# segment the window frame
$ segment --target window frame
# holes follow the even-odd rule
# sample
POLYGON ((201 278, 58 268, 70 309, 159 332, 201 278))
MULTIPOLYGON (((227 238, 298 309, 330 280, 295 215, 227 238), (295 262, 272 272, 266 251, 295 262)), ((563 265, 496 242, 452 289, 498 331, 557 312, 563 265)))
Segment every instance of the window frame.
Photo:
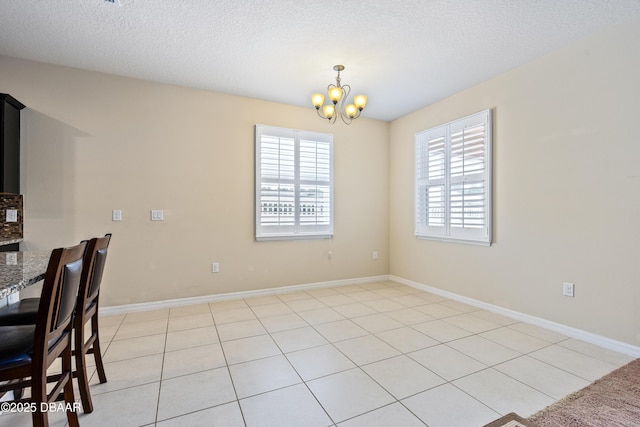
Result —
POLYGON ((486 110, 419 132, 415 134, 414 221, 414 231, 417 238, 440 241, 490 246, 492 242, 492 114, 491 110, 486 110), (459 137, 459 131, 470 131, 482 127, 482 162, 474 161, 477 156, 473 151, 478 149, 479 132, 466 139, 464 132, 459 137), (452 156, 452 134, 455 138, 454 149, 462 150, 462 155, 452 156), (481 207, 483 211, 482 222, 473 213, 481 207), (457 191, 452 190, 454 185, 458 186, 457 191))
MULTIPOLYGON (((333 178, 334 174, 333 153, 333 134, 292 129, 263 125, 255 125, 255 237, 256 241, 281 240, 326 239, 333 237, 334 227, 334 191, 333 178), (293 223, 290 218, 286 223, 280 226, 280 219, 285 219, 285 215, 273 217, 279 225, 265 225, 263 219, 263 201, 264 195, 263 186, 265 182, 276 186, 293 188, 293 223), (293 139, 293 171, 291 171, 291 154, 286 162, 278 155, 277 163, 279 177, 263 177, 263 160, 262 156, 263 138, 293 139), (317 204, 313 204, 313 214, 304 215, 301 208, 304 204, 303 186, 328 189, 329 195, 317 203, 324 205, 329 204, 329 214, 323 208, 316 212, 317 204), (310 171, 309 166, 315 166, 316 179, 304 179, 304 166, 300 166, 307 159, 307 175, 310 171), (315 164, 309 162, 313 157, 303 155, 312 151, 315 142, 315 164), (325 169, 319 170, 328 166, 328 181, 317 177, 327 175, 325 169), (282 173, 279 168, 285 163, 288 170, 282 173), (328 219, 328 223, 317 223, 319 219, 328 219), (328 162, 318 162, 318 159, 326 159, 328 150, 328 162), (281 176, 286 174, 287 178, 281 176)), ((278 209, 283 209, 279 197, 281 190, 277 190, 278 194, 278 209)), ((279 141, 277 147, 281 147, 283 143, 279 141)))

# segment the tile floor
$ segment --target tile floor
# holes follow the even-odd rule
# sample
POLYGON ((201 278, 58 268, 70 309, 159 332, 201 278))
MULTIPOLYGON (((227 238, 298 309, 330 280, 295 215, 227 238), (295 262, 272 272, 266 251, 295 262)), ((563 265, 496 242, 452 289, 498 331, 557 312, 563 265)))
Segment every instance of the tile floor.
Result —
MULTIPOLYGON (((91 383, 95 412, 79 416, 81 426, 157 426, 290 427, 463 426, 481 426, 512 410, 525 417, 626 363, 633 358, 552 332, 393 282, 376 282, 127 314, 101 317, 101 337, 108 383, 99 384, 95 375, 91 383)), ((24 414, 0 415, 0 426, 30 426, 30 417, 24 414)), ((50 416, 54 427, 67 425, 63 413, 50 416)))

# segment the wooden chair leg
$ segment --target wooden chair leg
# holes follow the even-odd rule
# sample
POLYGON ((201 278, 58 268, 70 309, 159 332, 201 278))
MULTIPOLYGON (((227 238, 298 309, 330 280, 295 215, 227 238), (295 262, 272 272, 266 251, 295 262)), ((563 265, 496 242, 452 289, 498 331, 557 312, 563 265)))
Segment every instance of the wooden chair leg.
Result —
POLYGON ((36 410, 32 412, 32 421, 34 427, 49 427, 48 418, 48 414, 45 410, 43 413, 41 404, 48 401, 47 394, 46 385, 47 387, 46 371, 41 373, 38 375, 34 375, 31 380, 32 381, 31 388, 31 402, 33 402, 37 405, 36 410))
POLYGON ((100 383, 106 383, 107 380, 102 359, 102 352, 100 346, 100 341, 98 323, 98 316, 96 312, 91 321, 92 327, 92 334, 96 337, 92 347, 93 347, 93 353, 96 367, 100 383))
POLYGON ((71 344, 70 342, 68 348, 63 351, 62 356, 62 373, 68 372, 69 376, 67 381, 64 386, 63 390, 64 400, 68 407, 66 412, 68 423, 70 427, 79 427, 78 415, 76 410, 73 386, 73 378, 72 355, 71 344))
POLYGON ((93 412, 93 408, 91 396, 89 388, 88 377, 86 369, 84 337, 84 331, 82 327, 76 327, 74 331, 75 335, 74 349, 75 361, 75 366, 78 385, 81 400, 84 413, 89 413, 93 412))

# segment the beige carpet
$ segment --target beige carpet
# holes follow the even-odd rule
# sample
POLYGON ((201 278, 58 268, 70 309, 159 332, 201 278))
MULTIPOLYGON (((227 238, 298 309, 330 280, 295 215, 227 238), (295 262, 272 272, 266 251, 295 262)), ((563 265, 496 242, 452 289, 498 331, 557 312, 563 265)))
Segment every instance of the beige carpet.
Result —
MULTIPOLYGON (((570 395, 529 417, 526 421, 521 419, 525 426, 550 427, 636 427, 640 426, 640 359, 637 359, 605 376, 586 387, 570 395)), ((491 427, 511 427, 509 423, 514 418, 508 419, 510 414, 491 423, 491 427)))
POLYGON ((605 376, 579 391, 572 394, 533 415, 528 419, 540 427, 555 427, 559 426, 568 427, 578 426, 585 427, 635 427, 640 426, 640 359, 637 359, 605 376))

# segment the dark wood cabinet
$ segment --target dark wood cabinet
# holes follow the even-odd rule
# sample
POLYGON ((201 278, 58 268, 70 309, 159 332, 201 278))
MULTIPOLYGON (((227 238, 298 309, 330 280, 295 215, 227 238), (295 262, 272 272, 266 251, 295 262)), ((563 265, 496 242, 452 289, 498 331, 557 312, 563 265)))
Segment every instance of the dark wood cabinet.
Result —
POLYGON ((20 111, 26 106, 8 94, 0 94, 0 152, 2 159, 0 178, 0 192, 20 194, 20 111))
MULTIPOLYGON (((0 154, 1 158, 0 165, 0 193, 11 193, 14 195, 20 194, 20 111, 26 106, 9 95, 0 93, 0 154)), ((6 224, 4 218, 0 218, 3 234, 0 239, 4 242, 15 237, 14 229, 17 224, 6 224), (5 233, 5 228, 13 231, 9 233, 5 233)), ((0 252, 9 251, 17 251, 19 247, 18 243, 3 244, 0 245, 0 252)), ((19 215, 20 238, 22 234, 22 215, 19 215)), ((7 195, 8 199, 15 196, 7 195)), ((17 207, 11 204, 11 208, 17 207)), ((1 213, 5 213, 4 208, 1 213)))

